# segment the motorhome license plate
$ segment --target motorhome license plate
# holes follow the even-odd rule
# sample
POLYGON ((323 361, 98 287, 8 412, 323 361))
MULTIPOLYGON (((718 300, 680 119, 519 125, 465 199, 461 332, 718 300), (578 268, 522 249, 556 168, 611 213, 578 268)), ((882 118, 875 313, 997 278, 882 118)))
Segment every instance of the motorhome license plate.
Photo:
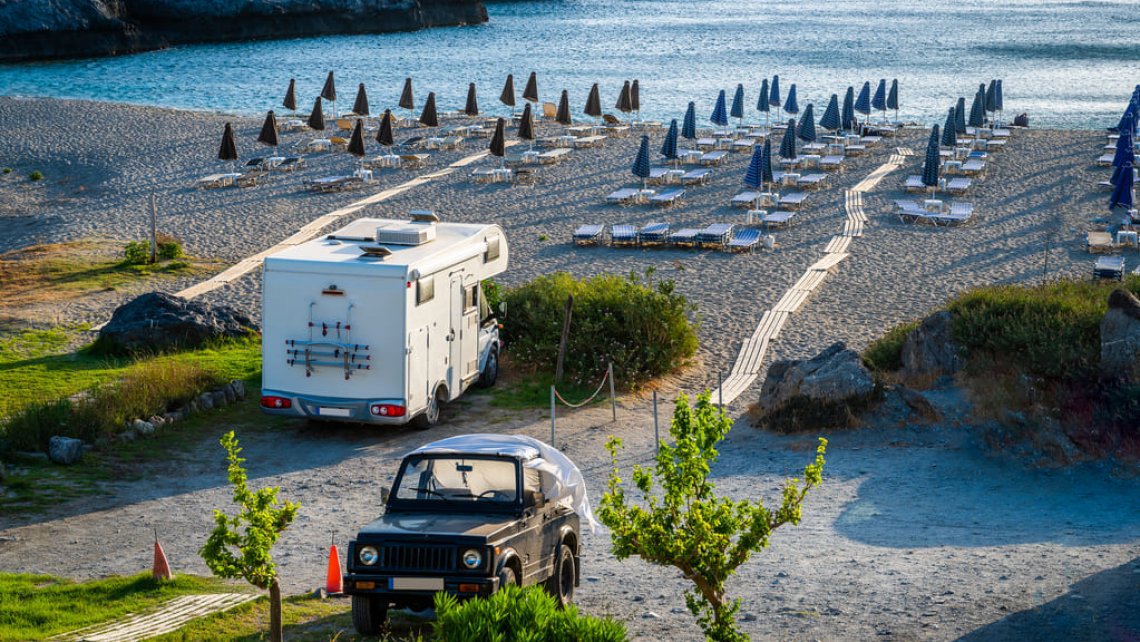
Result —
POLYGON ((390 590, 438 591, 444 590, 444 578, 395 577, 389 579, 389 586, 390 590))
POLYGON ((351 410, 346 408, 320 407, 319 409, 319 415, 323 416, 342 417, 351 417, 351 410))

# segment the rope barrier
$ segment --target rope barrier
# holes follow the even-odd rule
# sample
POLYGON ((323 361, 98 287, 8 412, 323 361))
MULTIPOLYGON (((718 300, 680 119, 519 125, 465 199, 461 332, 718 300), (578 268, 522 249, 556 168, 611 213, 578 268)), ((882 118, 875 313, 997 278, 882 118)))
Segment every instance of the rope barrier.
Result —
POLYGON ((556 388, 552 387, 556 398, 569 408, 576 409, 584 406, 592 402, 601 392, 605 384, 609 377, 609 370, 608 368, 595 392, 582 402, 576 404, 569 402, 563 398, 556 388))

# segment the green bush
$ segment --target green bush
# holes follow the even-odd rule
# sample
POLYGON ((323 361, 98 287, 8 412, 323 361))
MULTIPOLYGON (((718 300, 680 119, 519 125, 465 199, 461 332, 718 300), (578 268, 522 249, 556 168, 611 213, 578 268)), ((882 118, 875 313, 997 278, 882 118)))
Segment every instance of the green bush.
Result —
POLYGON ((565 376, 572 382, 596 381, 612 360, 617 381, 623 385, 631 385, 676 370, 695 354, 698 345, 695 327, 689 318, 694 309, 675 289, 672 280, 649 284, 634 276, 600 275, 586 279, 576 279, 565 273, 554 273, 508 290, 503 296, 507 304, 507 314, 504 320, 504 338, 515 362, 536 371, 554 372, 567 298, 573 294, 572 320, 564 363, 565 376))
POLYGON ((6 167, 2 170, 4 174, 9 174, 13 172, 12 168, 8 167, 6 167))
POLYGON ((148 243, 141 241, 132 241, 127 243, 124 249, 124 255, 127 263, 133 265, 141 265, 149 262, 150 247, 148 243))
POLYGON ((908 334, 918 326, 919 322, 911 322, 898 325, 888 330, 886 334, 873 342, 864 350, 861 356, 864 362, 870 369, 878 371, 896 371, 902 368, 901 354, 903 345, 908 334))
POLYGON ((71 423, 72 415, 72 404, 67 398, 49 401, 32 403, 9 420, 3 431, 5 449, 19 451, 36 451, 45 450, 51 437, 56 435, 75 436, 71 423))
POLYGON ((184 256, 183 248, 179 242, 175 240, 168 241, 159 241, 156 250, 157 255, 160 260, 172 260, 180 258, 184 256))
POLYGON ((39 181, 43 179, 44 175, 39 170, 35 170, 30 173, 28 177, 30 181, 39 181))
POLYGON ((454 597, 441 592, 435 595, 436 621, 433 625, 433 639, 439 642, 485 642, 489 641, 532 642, 625 642, 628 638, 624 625, 617 621, 580 615, 574 605, 562 610, 557 608, 555 599, 538 587, 519 588, 515 586, 507 586, 488 598, 460 602, 454 597))

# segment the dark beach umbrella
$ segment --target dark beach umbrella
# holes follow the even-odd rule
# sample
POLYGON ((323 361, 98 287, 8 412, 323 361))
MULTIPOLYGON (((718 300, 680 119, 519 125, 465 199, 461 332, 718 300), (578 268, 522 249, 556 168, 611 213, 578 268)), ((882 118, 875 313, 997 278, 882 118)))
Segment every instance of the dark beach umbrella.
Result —
POLYGON ((894 110, 896 114, 896 123, 898 120, 899 102, 898 79, 893 79, 886 101, 886 105, 887 109, 894 110))
POLYGON ((727 126, 728 123, 726 105, 726 94, 724 90, 720 90, 713 112, 710 117, 710 121, 715 124, 722 127, 727 126))
POLYGON ((220 147, 218 153, 218 159, 224 161, 236 161, 238 157, 234 132, 230 123, 226 123, 220 147))
POLYGON ((347 147, 349 153, 361 158, 366 154, 365 143, 363 133, 363 125, 362 120, 357 119, 347 147))
POLYGON ((1131 170, 1135 162, 1135 156, 1133 153, 1132 160, 1119 166, 1113 167, 1113 172, 1110 178, 1110 184, 1114 186, 1118 185, 1123 175, 1125 166, 1130 170, 1131 170))
POLYGON ((598 84, 594 83, 592 86, 588 96, 584 110, 584 113, 589 116, 596 118, 600 118, 602 115, 602 110, 600 102, 600 93, 598 84))
POLYGON ((386 109, 383 116, 377 136, 378 143, 385 147, 390 147, 395 144, 393 132, 392 119, 392 115, 390 110, 386 109))
POLYGON ((754 189, 759 189, 762 185, 762 173, 763 147, 757 146, 753 149, 753 153, 745 173, 743 182, 745 186, 754 189))
POLYGON ((767 126, 770 115, 769 90, 768 80, 765 77, 762 82, 757 104, 757 110, 765 114, 767 126))
POLYGON ((415 109, 412 80, 409 76, 405 81, 404 85, 398 104, 399 107, 410 111, 415 109))
POLYGON ((434 91, 429 93, 419 120, 420 123, 428 127, 437 127, 439 124, 434 91))
POLYGON ((366 92, 364 83, 360 83, 357 92, 352 112, 358 116, 366 116, 370 115, 369 103, 366 92))
POLYGON ((681 136, 689 140, 693 140, 697 138, 696 126, 695 103, 690 100, 683 121, 683 125, 681 131, 681 136))
POLYGON ((799 128, 797 134, 800 139, 809 143, 814 142, 817 137, 816 127, 813 110, 813 106, 810 102, 806 107, 799 123, 799 128))
POLYGON ((505 120, 502 118, 497 118, 496 127, 490 142, 489 149, 491 155, 501 158, 505 156, 505 120))
POLYGON ((794 83, 790 85, 785 103, 783 107, 783 111, 788 114, 794 115, 799 113, 799 108, 797 98, 796 84, 794 83))
POLYGON ((535 139, 533 123, 533 117, 531 109, 531 104, 528 102, 524 107, 518 128, 517 135, 519 139, 531 141, 535 139))
POLYGON ((334 76, 334 72, 330 71, 320 94, 321 97, 334 103, 334 118, 336 115, 336 102, 337 98, 336 93, 334 76))
POLYGON ((932 187, 936 191, 938 186, 940 166, 940 134, 939 127, 936 123, 932 129, 925 156, 925 162, 922 175, 922 183, 928 187, 932 187))
POLYGON ((965 101, 964 97, 959 97, 955 110, 955 122, 954 126, 957 134, 963 136, 966 132, 966 118, 965 101))
POLYGON ((996 82, 995 99, 995 104, 997 112, 1002 113, 1004 112, 1004 108, 1002 86, 1002 80, 998 79, 996 82))
POLYGON ((678 141, 678 127, 676 119, 672 119, 668 130, 663 142, 660 154, 670 161, 678 159, 677 147, 678 141))
POLYGON ((885 120, 886 102, 886 80, 881 78, 871 100, 871 105, 875 110, 884 112, 884 118, 885 120))
MULTIPOLYGON (((1135 154, 1132 135, 1129 133, 1120 136, 1117 140, 1116 148, 1112 164, 1113 168, 1118 168, 1124 165, 1134 165, 1135 159, 1135 154)), ((1117 176, 1114 170, 1114 178, 1117 176)), ((1115 179, 1111 182, 1115 185, 1115 179)))
POLYGON ((1121 167, 1119 176, 1110 198, 1109 209, 1112 210, 1119 207, 1128 211, 1132 209, 1134 200, 1133 197, 1134 176, 1133 167, 1130 163, 1121 167))
POLYGON ((956 111, 954 107, 950 107, 948 113, 947 118, 944 125, 941 140, 941 145, 953 148, 957 143, 956 128, 955 124, 956 120, 956 111))
POLYGON ((556 114, 556 122, 568 126, 572 124, 572 120, 569 101, 568 91, 563 89, 561 95, 556 114))
POLYGON ((643 135, 640 144, 639 149, 631 170, 634 175, 642 179, 642 187, 645 188, 646 182, 650 175, 649 138, 647 135, 643 135))
POLYGON ((777 119, 781 118, 779 110, 782 101, 780 95, 779 76, 774 74, 770 87, 768 104, 777 108, 777 119))
POLYGON ((1123 134, 1124 132, 1129 131, 1129 124, 1134 125, 1134 120, 1135 108, 1131 102, 1126 109, 1118 123, 1116 128, 1119 133, 1123 134))
POLYGON ((854 91, 853 87, 849 86, 844 97, 841 113, 841 128, 845 130, 854 130, 857 126, 857 121, 854 114, 854 91))
POLYGON ((826 129, 834 131, 841 129, 840 111, 837 94, 832 94, 825 111, 819 121, 819 125, 826 129))
POLYGON ((640 108, 640 89, 638 80, 634 79, 631 86, 631 105, 634 112, 639 114, 640 108))
POLYGON ((508 74, 507 78, 500 96, 500 102, 504 105, 512 108, 512 116, 513 114, 513 109, 516 105, 514 83, 513 78, 513 74, 508 74))
POLYGON ((291 79, 283 101, 283 106, 293 112, 296 112, 297 106, 295 88, 295 79, 291 79))
POLYGON ((766 139, 763 147, 763 151, 761 179, 764 184, 774 183, 774 177, 772 169, 772 162, 771 143, 770 139, 766 139))
POLYGON ((325 130, 325 123, 323 115, 322 103, 322 99, 319 95, 315 101, 314 106, 307 123, 309 127, 315 130, 325 130))
POLYGON ((996 79, 992 79, 985 93, 985 109, 987 112, 996 113, 997 109, 996 94, 996 79))
POLYGON ((276 120, 274 111, 270 110, 267 114, 257 140, 259 142, 275 148, 279 145, 279 140, 276 120))
POLYGON ((871 112, 870 94, 871 92, 869 81, 864 83, 854 104, 854 110, 859 113, 865 116, 869 116, 871 112))
POLYGON ((975 95, 970 111, 968 119, 968 125, 972 127, 979 128, 984 127, 984 116, 985 86, 981 84, 978 91, 975 95))
POLYGON ((529 76, 528 80, 523 92, 522 97, 526 100, 533 103, 538 103, 539 99, 537 84, 536 72, 532 71, 529 76))
POLYGON ((731 117, 737 118, 742 120, 744 115, 744 89, 742 84, 738 84, 735 91, 731 106, 730 113, 731 117))
POLYGON ((478 116, 479 112, 476 91, 475 83, 469 83, 467 98, 465 106, 464 113, 469 116, 478 116))
POLYGON ((632 103, 631 86, 630 81, 626 80, 624 83, 622 88, 619 93, 619 96, 614 108, 623 113, 630 113, 633 109, 632 103))
POLYGON ((787 123, 787 128, 782 139, 779 151, 780 157, 789 160, 797 158, 796 147, 796 123, 795 119, 789 119, 787 123))

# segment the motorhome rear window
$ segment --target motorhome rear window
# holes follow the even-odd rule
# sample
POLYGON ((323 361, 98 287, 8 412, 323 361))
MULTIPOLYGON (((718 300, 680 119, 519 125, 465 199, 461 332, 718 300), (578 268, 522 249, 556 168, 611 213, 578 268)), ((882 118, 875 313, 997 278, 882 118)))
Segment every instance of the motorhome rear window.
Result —
POLYGON ((478 306, 478 289, 477 285, 470 285, 465 287, 464 296, 464 311, 469 312, 474 311, 478 306))
POLYGON ((500 237, 495 236, 487 238, 487 249, 485 253, 484 260, 485 262, 489 262, 500 257, 500 237))
POLYGON ((417 280, 417 305, 426 303, 434 298, 435 282, 434 276, 422 277, 417 280))

